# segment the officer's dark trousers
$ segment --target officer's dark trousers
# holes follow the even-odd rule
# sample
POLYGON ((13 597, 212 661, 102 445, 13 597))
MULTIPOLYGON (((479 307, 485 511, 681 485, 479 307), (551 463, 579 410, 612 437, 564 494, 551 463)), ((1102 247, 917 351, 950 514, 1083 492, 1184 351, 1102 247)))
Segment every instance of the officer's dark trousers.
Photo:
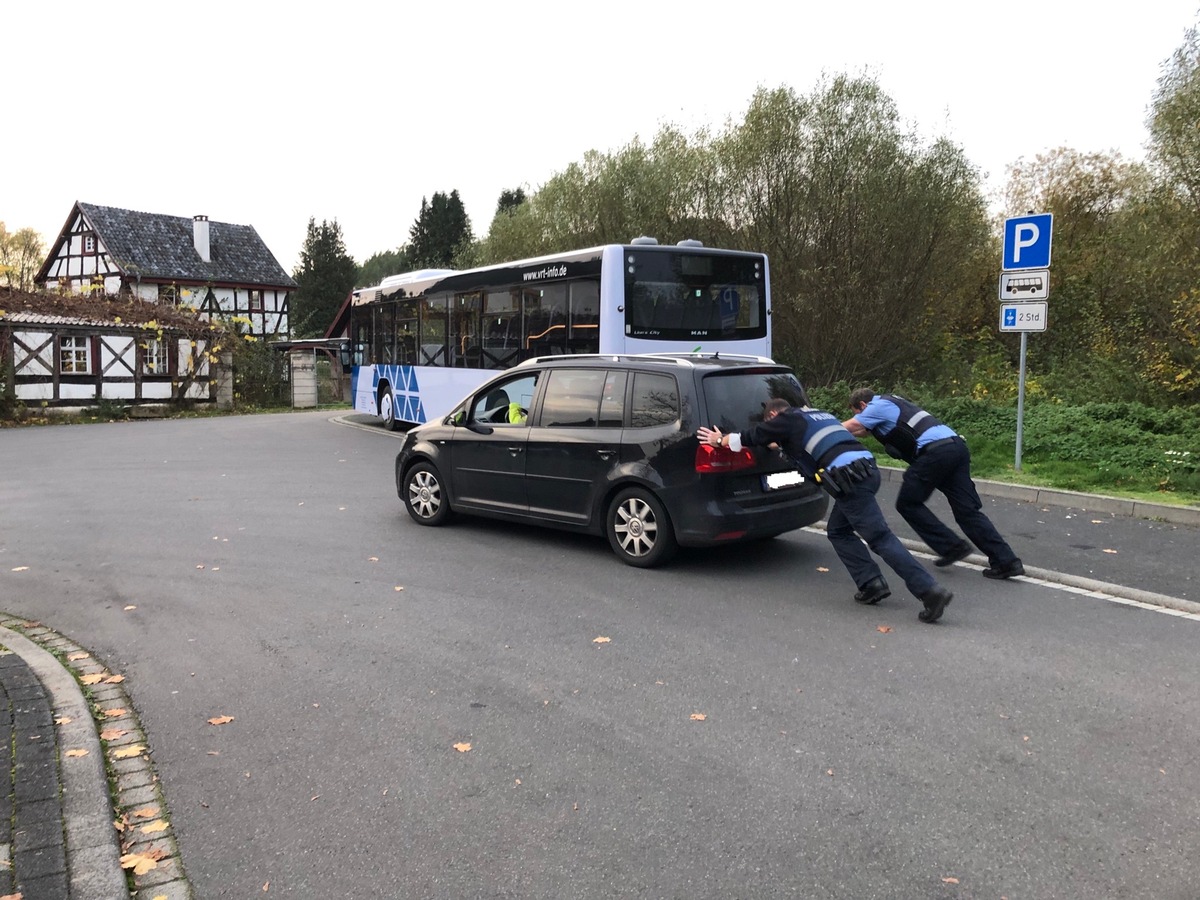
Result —
POLYGON ((946 497, 955 520, 966 536, 988 559, 991 566, 1003 566, 1015 560, 1015 554, 982 510, 982 503, 970 474, 970 453, 964 441, 957 439, 921 452, 905 473, 896 503, 896 509, 929 547, 940 555, 949 554, 962 544, 960 538, 928 509, 926 503, 934 490, 940 490, 946 497))
POLYGON ((880 569, 868 551, 867 547, 885 561, 904 581, 909 591, 920 599, 936 585, 935 579, 908 551, 888 526, 875 496, 880 486, 880 474, 873 464, 869 477, 853 486, 839 499, 835 499, 827 520, 827 535, 835 551, 860 590, 870 580, 881 575, 880 569))

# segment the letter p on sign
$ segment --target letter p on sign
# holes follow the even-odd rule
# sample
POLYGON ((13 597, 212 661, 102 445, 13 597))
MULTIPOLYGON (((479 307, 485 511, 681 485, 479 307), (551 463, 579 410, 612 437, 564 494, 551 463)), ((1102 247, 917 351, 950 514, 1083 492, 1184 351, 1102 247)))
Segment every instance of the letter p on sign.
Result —
POLYGON ((1049 269, 1051 254, 1052 214, 1047 213, 1006 219, 1004 228, 1003 257, 1002 267, 1003 271, 1030 269, 1049 269))

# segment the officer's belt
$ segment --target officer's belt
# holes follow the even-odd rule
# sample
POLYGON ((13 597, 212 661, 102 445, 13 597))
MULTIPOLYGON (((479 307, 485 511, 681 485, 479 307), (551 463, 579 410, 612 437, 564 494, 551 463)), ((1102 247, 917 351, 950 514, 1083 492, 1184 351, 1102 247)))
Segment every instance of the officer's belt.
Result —
POLYGON ((925 445, 919 448, 917 454, 919 456, 929 450, 956 442, 960 440, 960 436, 955 435, 950 437, 936 440, 925 445))

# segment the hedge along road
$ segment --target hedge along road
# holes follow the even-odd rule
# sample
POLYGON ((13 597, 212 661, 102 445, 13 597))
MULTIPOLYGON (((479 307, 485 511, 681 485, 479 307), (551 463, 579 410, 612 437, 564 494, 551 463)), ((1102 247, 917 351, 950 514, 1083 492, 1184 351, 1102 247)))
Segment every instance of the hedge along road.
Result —
POLYGON ((1200 785, 1188 775, 1200 737, 1198 620, 1077 595, 1037 581, 991 583, 964 565, 940 575, 957 596, 938 626, 917 623, 918 602, 900 590, 877 608, 854 605, 851 586, 823 536, 803 531, 755 546, 685 553, 668 569, 644 572, 619 565, 602 539, 465 519, 445 529, 420 529, 405 516, 393 485, 394 435, 338 426, 323 413, 0 430, 0 607, 69 635, 121 674, 152 749, 187 872, 198 896, 484 896, 1190 896, 1200 879, 1200 785))

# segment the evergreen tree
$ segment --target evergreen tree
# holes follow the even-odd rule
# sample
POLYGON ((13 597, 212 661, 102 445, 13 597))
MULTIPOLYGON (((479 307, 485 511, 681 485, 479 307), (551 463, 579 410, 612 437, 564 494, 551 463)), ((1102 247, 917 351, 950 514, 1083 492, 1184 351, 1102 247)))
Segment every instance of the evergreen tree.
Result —
POLYGON ((448 268, 454 265, 456 259, 469 249, 472 239, 470 222, 458 193, 455 189, 449 196, 439 192, 434 194, 431 203, 423 198, 419 216, 410 230, 409 259, 415 268, 448 268))
POLYGON ((516 209, 526 201, 526 196, 522 188, 517 188, 513 190, 507 189, 501 192, 500 196, 497 203, 496 215, 504 214, 513 215, 516 209))
POLYGON ((292 334, 297 337, 318 337, 323 335, 355 283, 358 267, 354 259, 347 254, 340 226, 335 219, 332 223, 323 220, 319 226, 310 217, 300 263, 293 275, 299 286, 293 297, 290 309, 292 334))

